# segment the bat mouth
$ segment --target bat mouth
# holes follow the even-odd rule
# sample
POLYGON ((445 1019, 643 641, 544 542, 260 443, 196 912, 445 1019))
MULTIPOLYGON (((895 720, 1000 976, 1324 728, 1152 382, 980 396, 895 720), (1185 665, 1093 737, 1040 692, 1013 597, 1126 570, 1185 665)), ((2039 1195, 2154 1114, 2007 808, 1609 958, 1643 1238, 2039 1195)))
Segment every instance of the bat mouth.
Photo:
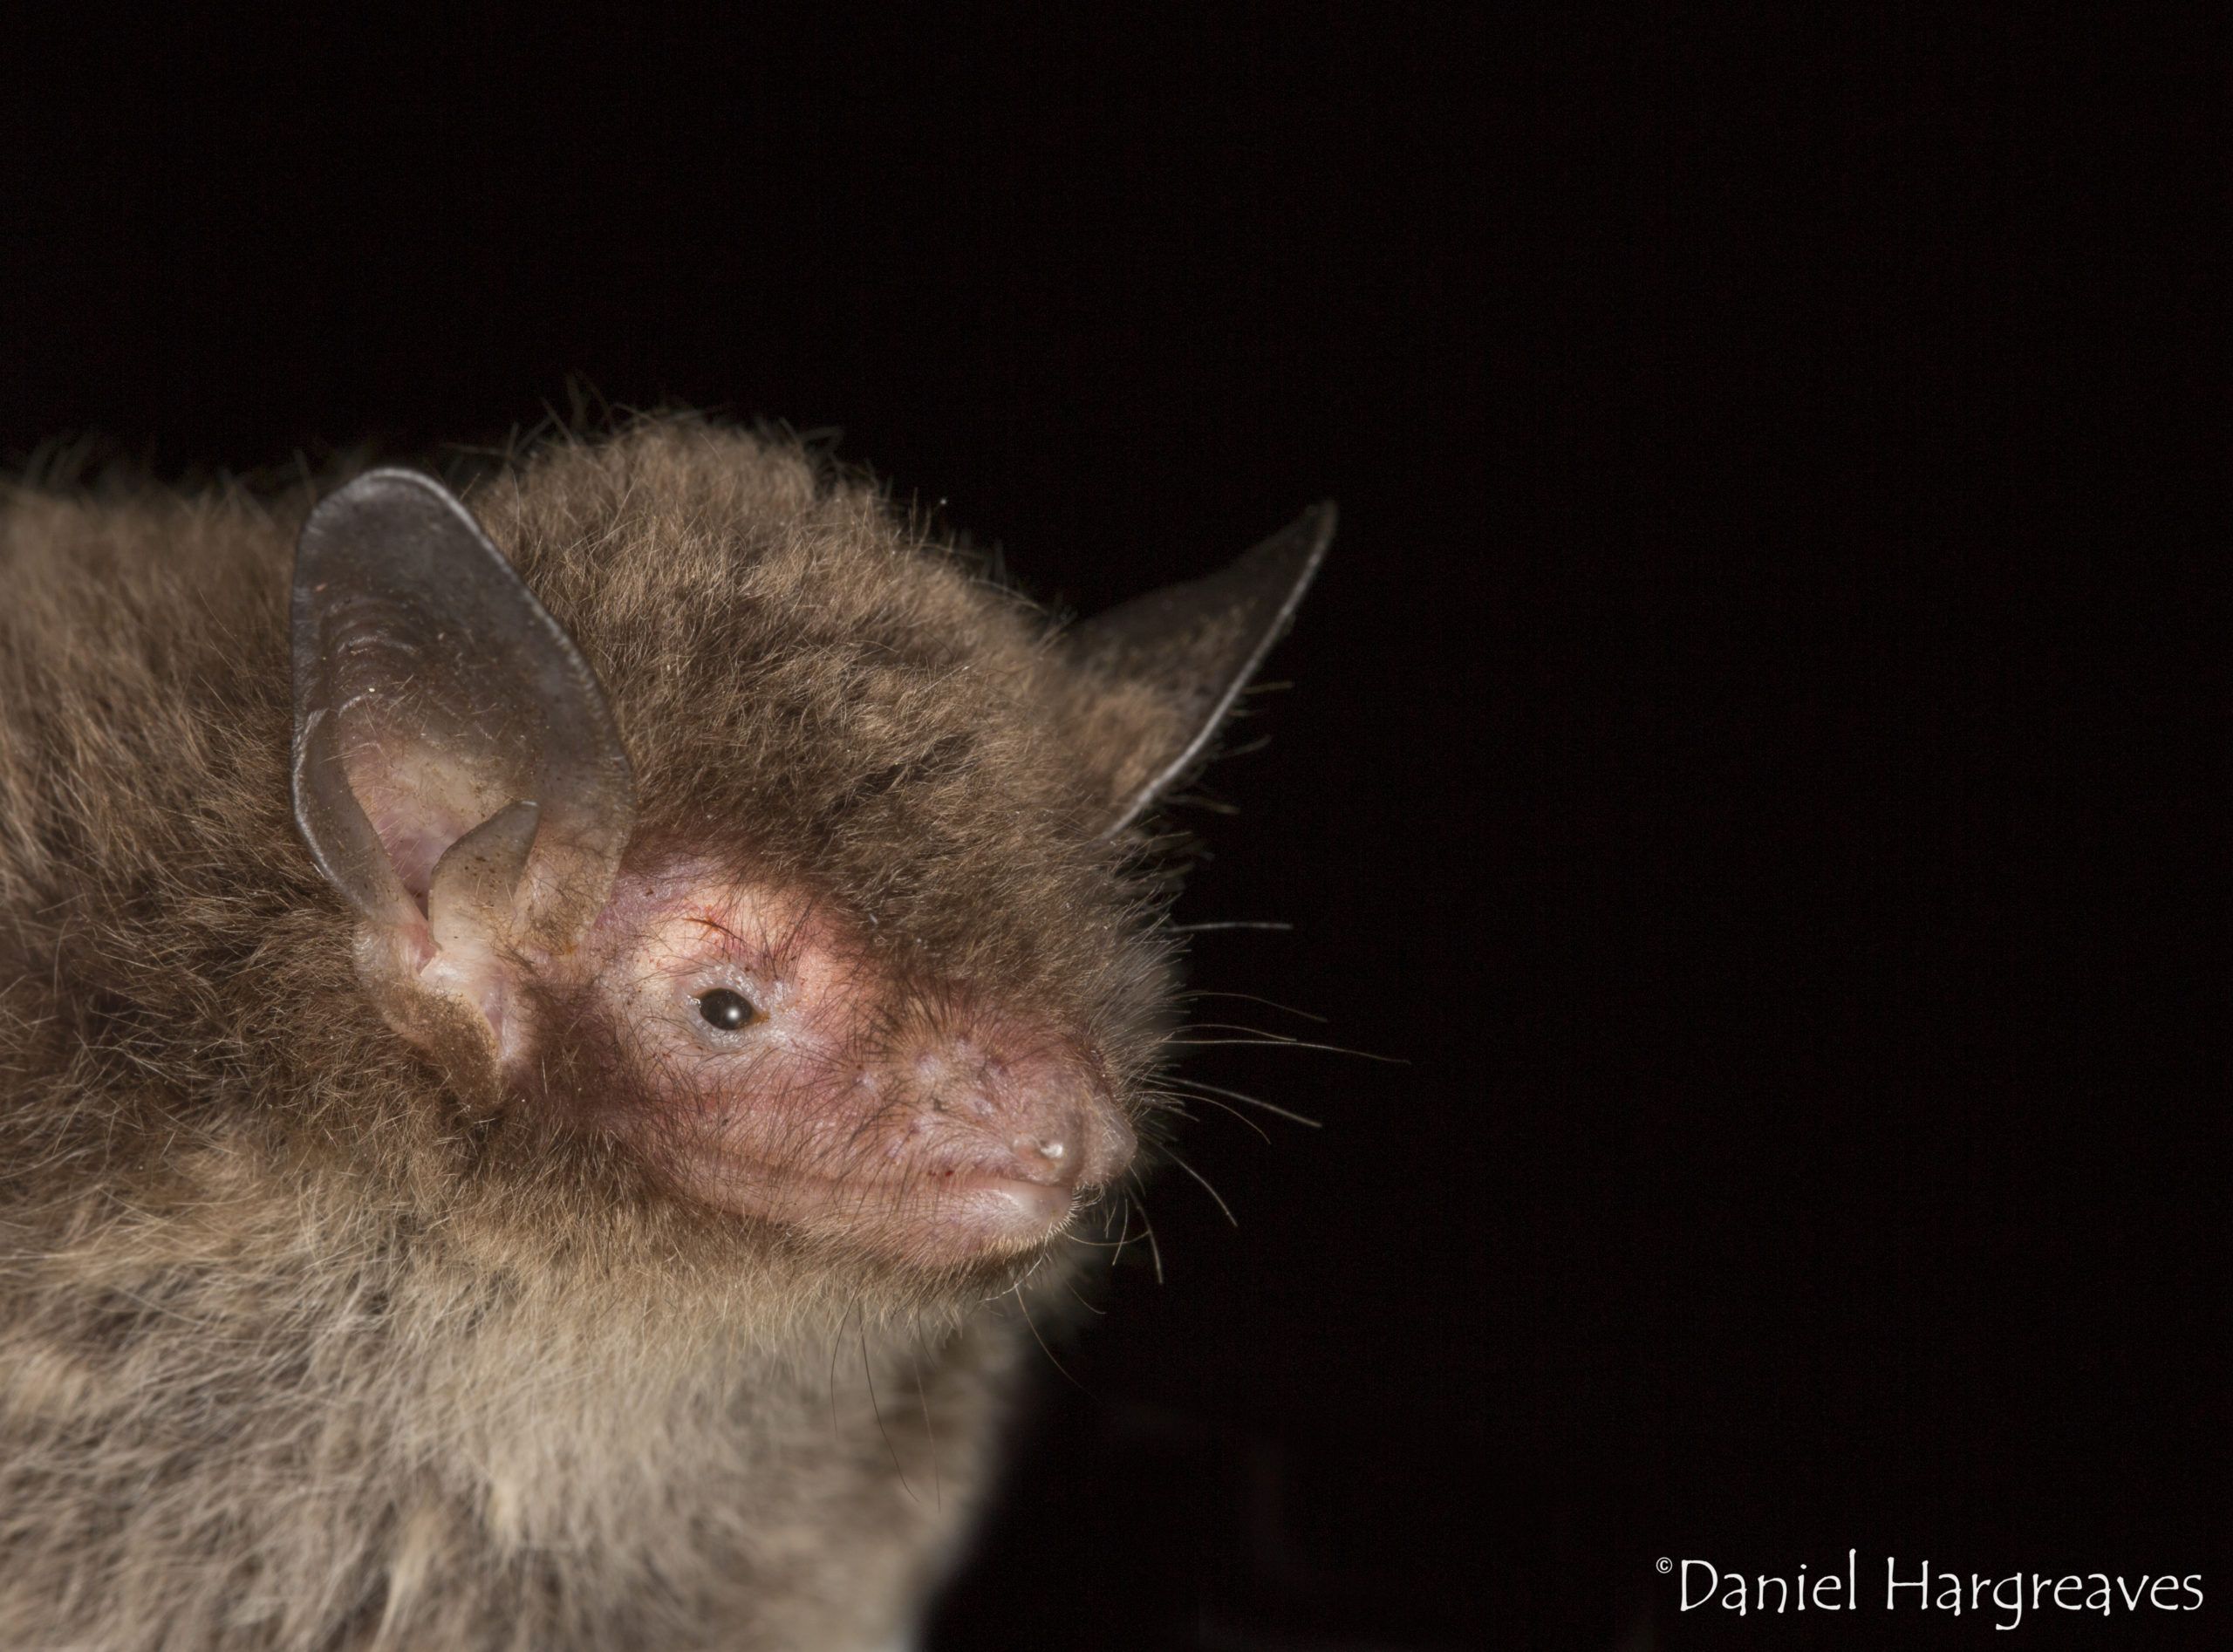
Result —
POLYGON ((827 1169, 775 1162, 730 1146, 686 1156, 671 1168, 689 1197, 715 1209, 871 1252, 883 1259, 929 1269, 946 1269, 1028 1252, 1054 1240, 1099 1194, 1102 1184, 1009 1161, 980 1148, 870 1161, 827 1169))

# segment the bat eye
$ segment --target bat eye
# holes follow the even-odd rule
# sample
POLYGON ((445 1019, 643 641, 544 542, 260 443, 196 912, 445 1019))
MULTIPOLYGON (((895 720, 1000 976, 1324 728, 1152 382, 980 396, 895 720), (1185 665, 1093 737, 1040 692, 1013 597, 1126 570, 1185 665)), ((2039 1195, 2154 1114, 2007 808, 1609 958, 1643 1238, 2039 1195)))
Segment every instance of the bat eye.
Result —
POLYGON ((718 988, 701 994, 697 1000, 701 1017, 707 1024, 720 1030, 734 1031, 748 1026, 756 1019, 757 1012, 750 1001, 736 992, 727 988, 718 988))

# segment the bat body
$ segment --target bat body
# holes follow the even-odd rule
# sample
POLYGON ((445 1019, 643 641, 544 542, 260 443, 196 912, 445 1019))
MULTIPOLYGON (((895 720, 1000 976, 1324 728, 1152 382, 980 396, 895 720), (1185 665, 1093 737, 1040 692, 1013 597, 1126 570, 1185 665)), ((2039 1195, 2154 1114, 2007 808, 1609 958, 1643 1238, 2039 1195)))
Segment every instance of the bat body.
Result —
POLYGON ((0 513, 0 1645, 94 1648, 869 1648, 905 1644, 979 1507, 1035 1309, 1123 1229, 1123 1183, 1159 1131, 1155 1084, 1171 1020, 1171 876, 1144 821, 1198 761, 1323 554, 1331 514, 1315 512, 1226 570, 1067 631, 898 518, 873 488, 780 441, 666 419, 593 442, 559 440, 455 495, 414 472, 372 471, 324 496, 12 495, 0 513))

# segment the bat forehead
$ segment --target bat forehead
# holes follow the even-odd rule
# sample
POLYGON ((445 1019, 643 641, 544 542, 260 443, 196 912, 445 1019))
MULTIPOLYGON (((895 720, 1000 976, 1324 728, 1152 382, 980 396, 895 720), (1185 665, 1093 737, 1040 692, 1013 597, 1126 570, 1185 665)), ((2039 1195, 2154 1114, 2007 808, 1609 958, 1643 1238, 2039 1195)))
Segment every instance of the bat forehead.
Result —
POLYGON ((819 893, 786 879, 745 877, 707 857, 685 857, 624 870, 592 932, 601 952, 621 947, 645 954, 649 962, 734 948, 775 964, 859 951, 854 925, 819 893))
POLYGON ((637 775, 643 824, 690 840, 713 823, 746 823, 765 847, 807 850, 817 867, 844 861, 851 845, 889 863, 945 838, 997 836, 1004 817, 1057 816, 1083 806, 1064 713, 1072 670, 1049 645, 1046 618, 960 554, 923 540, 865 488, 818 474, 804 455, 740 434, 665 429, 555 452, 529 469, 516 490, 488 498, 487 526, 541 601, 584 651, 611 704, 637 775))

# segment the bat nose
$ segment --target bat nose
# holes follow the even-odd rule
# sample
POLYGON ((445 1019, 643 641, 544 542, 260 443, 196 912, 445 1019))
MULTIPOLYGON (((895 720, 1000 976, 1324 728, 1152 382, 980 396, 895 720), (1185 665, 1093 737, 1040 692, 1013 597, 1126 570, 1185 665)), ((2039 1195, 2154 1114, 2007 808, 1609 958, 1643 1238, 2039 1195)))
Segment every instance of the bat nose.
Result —
POLYGON ((918 1022, 858 1065, 843 1092, 857 1123, 851 1132, 878 1168, 877 1182, 894 1203, 895 1220, 910 1221, 914 1250, 963 1258, 1010 1254, 1051 1241, 1125 1171, 1137 1149, 1136 1137, 1104 1060, 1092 1045, 1031 1020, 949 1012, 918 1022))
POLYGON ((1101 1185, 1115 1178, 1128 1166, 1137 1147, 1134 1132, 1115 1104, 1097 1086, 1080 1085, 1069 1095, 1041 1093, 1035 1100, 1039 1110, 1009 1142, 1009 1149, 1026 1179, 1072 1187, 1101 1185))
POLYGON ((1075 1161, 1065 1136, 1069 1132, 1058 1131, 1050 1133, 1029 1133, 1017 1137, 1011 1142, 1011 1150, 1026 1167, 1042 1170, 1050 1177, 1062 1176, 1069 1169, 1066 1160, 1075 1161))
POLYGON ((1005 1161, 998 1172, 1033 1184, 1070 1190, 1101 1185, 1120 1175, 1137 1151, 1137 1138, 1115 1100, 1088 1064, 1076 1059, 1042 1055, 1023 1060, 987 1059, 984 1052, 964 1046, 918 1063, 918 1076, 939 1080, 933 1107, 951 1126, 957 1126, 1005 1161))

